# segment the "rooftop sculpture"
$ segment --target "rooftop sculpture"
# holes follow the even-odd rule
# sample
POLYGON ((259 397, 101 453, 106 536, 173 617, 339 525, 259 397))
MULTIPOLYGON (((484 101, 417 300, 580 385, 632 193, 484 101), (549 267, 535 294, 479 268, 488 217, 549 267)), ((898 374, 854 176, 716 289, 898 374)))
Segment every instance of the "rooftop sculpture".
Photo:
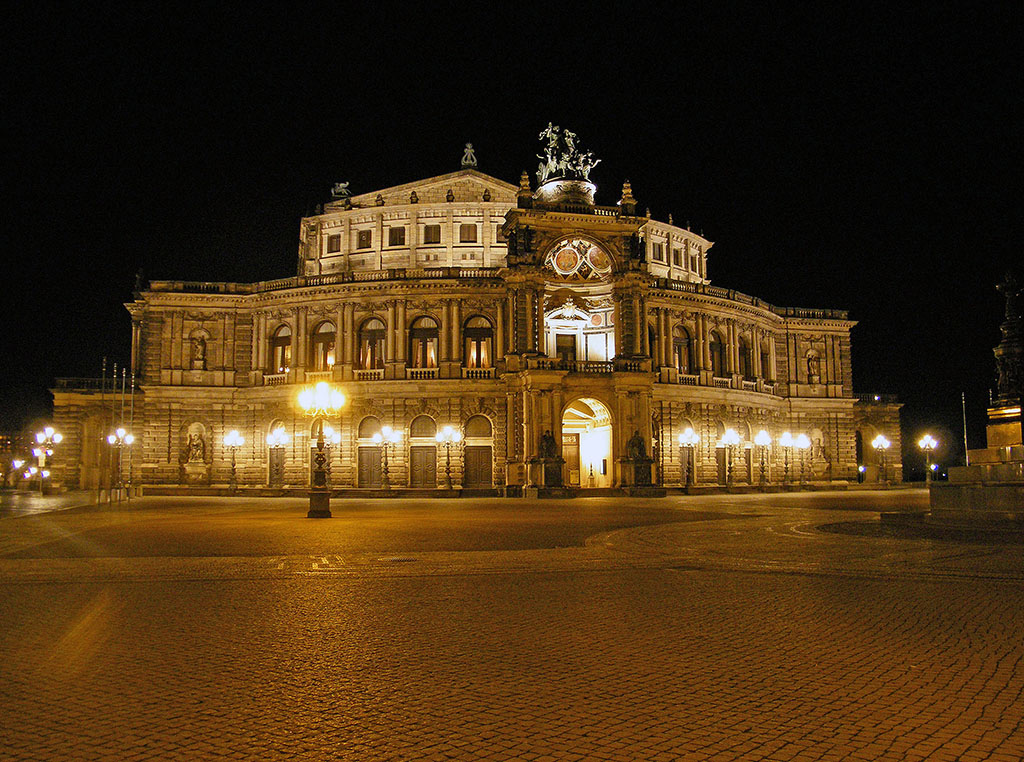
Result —
POLYGON ((536 155, 542 160, 539 165, 537 175, 540 184, 556 179, 580 180, 589 181, 589 173, 601 160, 596 159, 591 151, 581 151, 578 146, 576 134, 568 130, 564 130, 549 122, 547 128, 540 133, 539 139, 544 141, 544 153, 536 155))

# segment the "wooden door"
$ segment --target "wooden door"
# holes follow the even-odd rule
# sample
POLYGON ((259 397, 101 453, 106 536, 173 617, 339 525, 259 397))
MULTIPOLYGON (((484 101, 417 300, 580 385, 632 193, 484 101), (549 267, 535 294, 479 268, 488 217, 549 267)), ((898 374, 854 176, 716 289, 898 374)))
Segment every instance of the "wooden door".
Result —
POLYGON ((436 488, 436 446, 412 446, 410 450, 410 486, 417 488, 436 488))
POLYGON ((468 488, 488 488, 492 486, 492 446, 466 446, 464 453, 465 472, 464 481, 464 486, 468 488))
POLYGON ((728 473, 728 467, 729 447, 717 447, 716 452, 718 485, 724 485, 727 483, 728 473))
POLYGON ((269 450, 270 454, 269 473, 269 484, 273 487, 279 487, 284 485, 285 471, 285 447, 271 447, 269 450))
POLYGON ((358 478, 357 482, 359 487, 381 488, 382 478, 380 448, 375 447, 358 447, 358 478))
POLYGON ((581 486, 581 477, 585 485, 590 475, 581 475, 580 446, 579 433, 562 434, 562 455, 565 460, 565 464, 568 474, 568 482, 569 486, 581 486))

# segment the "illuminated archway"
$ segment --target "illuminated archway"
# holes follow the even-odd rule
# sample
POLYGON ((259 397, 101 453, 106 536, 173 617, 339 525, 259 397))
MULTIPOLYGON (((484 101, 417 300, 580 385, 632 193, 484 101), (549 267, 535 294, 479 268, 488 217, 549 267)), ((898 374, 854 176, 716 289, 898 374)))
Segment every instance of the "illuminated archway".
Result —
POLYGON ((567 482, 570 486, 591 487, 611 487, 613 482, 612 445, 612 419, 608 407, 598 400, 591 398, 578 398, 565 408, 562 418, 562 454, 566 461, 567 482))

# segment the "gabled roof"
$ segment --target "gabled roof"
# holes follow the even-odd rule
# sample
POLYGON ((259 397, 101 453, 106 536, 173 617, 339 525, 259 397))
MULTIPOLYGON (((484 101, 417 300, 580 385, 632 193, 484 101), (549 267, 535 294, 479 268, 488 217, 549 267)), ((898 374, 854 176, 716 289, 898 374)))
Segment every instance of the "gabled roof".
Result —
MULTIPOLYGON (((447 201, 448 190, 452 190, 456 201, 482 201, 485 190, 489 192, 491 201, 514 204, 518 187, 471 168, 465 168, 455 172, 352 196, 350 200, 353 206, 372 206, 376 204, 377 196, 381 196, 385 205, 408 204, 412 193, 416 192, 419 203, 434 203, 447 201)), ((328 210, 344 207, 343 201, 335 201, 325 205, 328 210)))

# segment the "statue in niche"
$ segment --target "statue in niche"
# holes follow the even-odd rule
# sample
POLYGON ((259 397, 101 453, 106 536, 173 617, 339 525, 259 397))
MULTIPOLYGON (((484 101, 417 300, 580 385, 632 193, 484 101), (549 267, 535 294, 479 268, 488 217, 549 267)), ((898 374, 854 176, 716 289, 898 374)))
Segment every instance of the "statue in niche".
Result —
POLYGON ((644 460, 647 458, 644 440, 639 431, 635 429, 634 433, 627 442, 626 449, 628 459, 634 461, 644 460))
POLYGON ((818 382, 820 379, 820 361, 818 355, 813 352, 808 355, 806 360, 807 364, 808 381, 813 384, 818 382))
POLYGON ((205 444, 203 436, 200 432, 191 432, 189 435, 186 450, 186 461, 190 463, 195 463, 204 462, 205 458, 205 444))
POLYGON ((201 336, 192 337, 192 359, 191 366, 193 370, 206 370, 206 340, 201 336))
POLYGON ((544 431, 540 438, 538 450, 540 457, 546 459, 553 459, 558 457, 557 444, 553 434, 550 429, 544 431))

